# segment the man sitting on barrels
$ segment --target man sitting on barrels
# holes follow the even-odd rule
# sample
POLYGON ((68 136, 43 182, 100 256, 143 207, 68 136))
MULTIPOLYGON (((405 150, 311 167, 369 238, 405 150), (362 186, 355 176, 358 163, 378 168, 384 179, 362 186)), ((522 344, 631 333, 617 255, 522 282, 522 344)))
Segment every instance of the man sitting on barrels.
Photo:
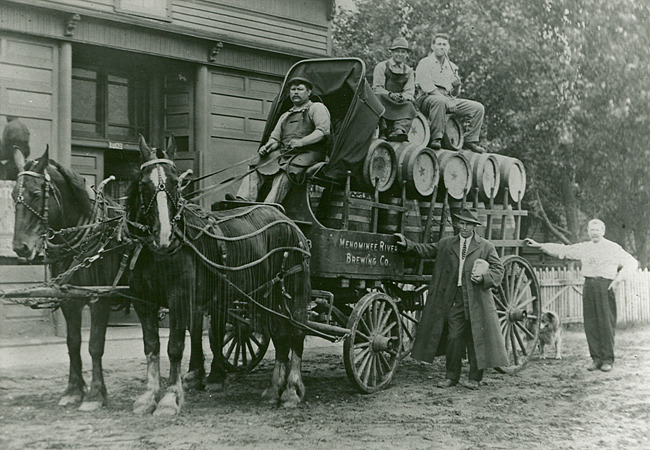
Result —
POLYGON ((428 116, 431 131, 429 147, 435 150, 440 149, 447 121, 447 114, 451 114, 461 119, 469 119, 469 128, 465 136, 464 147, 477 153, 482 153, 486 150, 478 144, 480 132, 484 117, 484 107, 481 103, 471 100, 457 98, 461 83, 458 73, 458 67, 449 60, 448 53, 450 47, 448 34, 439 33, 434 36, 431 46, 432 53, 421 60, 417 66, 415 75, 416 83, 420 88, 422 93, 416 101, 416 105, 420 111, 428 116))
MULTIPOLYGON (((314 103, 309 99, 314 85, 307 79, 302 77, 294 77, 288 82, 290 98, 294 106, 281 115, 267 143, 259 148, 259 161, 254 165, 255 169, 243 179, 237 194, 237 198, 249 201, 256 201, 260 190, 266 181, 271 181, 271 188, 264 201, 268 203, 281 203, 291 187, 291 179, 302 177, 310 166, 325 160, 326 154, 325 138, 330 134, 331 122, 329 110, 323 103, 314 103)), ((226 199, 232 198, 229 194, 226 199)))
POLYGON ((412 121, 416 114, 416 110, 413 104, 415 91, 415 78, 413 69, 405 63, 410 51, 407 40, 401 36, 394 40, 390 49, 392 55, 390 59, 378 63, 374 70, 373 77, 373 90, 385 108, 385 112, 380 122, 380 136, 390 141, 401 142, 407 141, 412 121))

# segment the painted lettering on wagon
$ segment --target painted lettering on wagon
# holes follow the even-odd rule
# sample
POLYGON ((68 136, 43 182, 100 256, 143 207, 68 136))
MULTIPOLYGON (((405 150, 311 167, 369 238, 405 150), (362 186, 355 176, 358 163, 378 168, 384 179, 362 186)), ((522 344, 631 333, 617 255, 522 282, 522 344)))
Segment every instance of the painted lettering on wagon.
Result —
POLYGON ((352 250, 379 251, 393 253, 397 253, 397 246, 393 244, 389 244, 383 241, 376 242, 360 241, 354 241, 341 237, 339 240, 339 247, 352 250))
POLYGON ((349 250, 365 252, 369 253, 362 254, 354 254, 348 251, 345 255, 345 263, 349 264, 367 266, 374 266, 389 267, 391 263, 390 259, 384 254, 374 254, 369 252, 396 253, 398 248, 393 244, 389 244, 383 241, 375 242, 349 240, 345 238, 339 238, 339 247, 349 250))

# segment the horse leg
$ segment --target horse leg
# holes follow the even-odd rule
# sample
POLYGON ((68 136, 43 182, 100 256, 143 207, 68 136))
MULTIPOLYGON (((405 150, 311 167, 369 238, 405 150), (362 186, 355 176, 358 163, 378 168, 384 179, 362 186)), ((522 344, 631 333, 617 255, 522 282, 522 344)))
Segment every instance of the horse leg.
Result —
POLYGON ((175 415, 180 413, 184 400, 184 392, 181 374, 181 365, 184 348, 185 332, 185 322, 179 317, 179 314, 172 310, 171 306, 174 302, 170 302, 170 324, 168 348, 168 355, 170 362, 170 368, 169 385, 164 396, 159 402, 157 407, 153 414, 154 416, 167 415, 175 415))
POLYGON ((183 384, 186 389, 190 389, 201 390, 205 389, 205 385, 204 381, 205 375, 204 361, 205 361, 202 344, 203 334, 203 316, 202 312, 197 310, 193 314, 190 329, 191 352, 188 373, 183 376, 183 384))
POLYGON ((93 411, 99 409, 105 405, 107 397, 107 390, 104 381, 102 366, 102 358, 104 353, 106 333, 107 326, 110 314, 110 301, 107 299, 99 299, 90 303, 91 317, 91 324, 89 344, 89 352, 92 358, 92 379, 89 392, 84 398, 79 410, 84 411, 93 411))
POLYGON ((288 408, 296 407, 304 397, 305 389, 303 382, 301 369, 304 346, 305 332, 297 329, 292 329, 290 338, 291 354, 291 363, 285 389, 282 394, 280 400, 282 406, 288 408))
POLYGON ((155 410, 157 402, 160 397, 160 349, 157 308, 149 306, 143 305, 139 302, 135 302, 134 307, 142 325, 143 333, 144 348, 147 362, 147 385, 146 392, 137 398, 134 404, 133 411, 137 414, 150 414, 155 410))
POLYGON ((227 374, 225 365, 225 361, 222 350, 225 331, 225 322, 224 315, 215 310, 210 316, 210 327, 209 331, 210 345, 213 356, 210 373, 207 379, 207 386, 209 390, 220 391, 225 391, 227 374))
POLYGON ((68 386, 58 404, 64 406, 81 402, 86 388, 82 373, 81 346, 81 332, 82 310, 85 301, 75 299, 62 302, 61 307, 66 323, 66 341, 69 357, 69 373, 68 386))
POLYGON ((272 338, 276 353, 275 360, 275 364, 272 377, 272 385, 263 392, 262 397, 265 400, 270 404, 277 405, 280 400, 280 396, 285 388, 287 381, 289 358, 289 350, 290 352, 289 339, 290 339, 288 334, 279 334, 272 334, 272 338))

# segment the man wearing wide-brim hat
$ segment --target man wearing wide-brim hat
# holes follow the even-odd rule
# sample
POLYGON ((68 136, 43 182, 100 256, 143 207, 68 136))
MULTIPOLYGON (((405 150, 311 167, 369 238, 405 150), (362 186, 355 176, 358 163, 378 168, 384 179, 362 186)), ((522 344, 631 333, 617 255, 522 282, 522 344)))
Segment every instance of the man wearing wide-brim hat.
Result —
POLYGON ((415 243, 396 233, 396 243, 400 251, 426 258, 436 258, 425 307, 417 329, 411 357, 417 360, 432 362, 435 356, 446 355, 446 379, 437 385, 443 388, 452 387, 459 383, 463 358, 466 347, 470 366, 468 382, 464 386, 476 390, 481 384, 484 368, 506 367, 509 363, 491 289, 499 285, 503 279, 504 268, 493 244, 475 233, 475 228, 481 224, 474 209, 464 209, 454 214, 454 227, 459 231, 456 236, 444 238, 436 243, 415 243))
POLYGON ((410 52, 408 41, 402 37, 397 37, 390 46, 391 58, 377 64, 373 73, 373 90, 384 106, 385 110, 380 126, 380 134, 388 140, 402 142, 407 140, 412 121, 416 114, 416 110, 413 104, 415 91, 415 77, 413 69, 406 64, 410 52))

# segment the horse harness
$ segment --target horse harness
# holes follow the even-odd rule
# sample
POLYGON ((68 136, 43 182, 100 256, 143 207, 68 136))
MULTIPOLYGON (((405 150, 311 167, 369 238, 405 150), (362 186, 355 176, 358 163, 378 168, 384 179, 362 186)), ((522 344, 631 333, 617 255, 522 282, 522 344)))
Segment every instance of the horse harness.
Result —
POLYGON ((62 205, 59 198, 60 194, 57 196, 58 191, 52 183, 52 181, 46 169, 43 174, 32 171, 22 171, 17 174, 18 186, 18 194, 15 203, 16 206, 21 204, 41 221, 44 226, 47 234, 48 230, 48 202, 50 191, 51 191, 60 209, 62 209, 62 205), (43 193, 43 204, 40 213, 31 205, 25 201, 24 194, 24 176, 30 176, 45 180, 42 187, 43 193))

